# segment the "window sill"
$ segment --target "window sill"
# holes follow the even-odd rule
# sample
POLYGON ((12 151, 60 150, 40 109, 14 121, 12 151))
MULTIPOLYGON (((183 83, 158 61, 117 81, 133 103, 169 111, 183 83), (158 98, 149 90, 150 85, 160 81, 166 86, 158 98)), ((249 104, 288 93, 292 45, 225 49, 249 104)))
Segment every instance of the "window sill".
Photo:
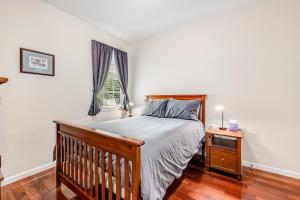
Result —
POLYGON ((103 107, 102 109, 101 107, 101 112, 106 112, 113 111, 124 110, 120 107, 103 107))

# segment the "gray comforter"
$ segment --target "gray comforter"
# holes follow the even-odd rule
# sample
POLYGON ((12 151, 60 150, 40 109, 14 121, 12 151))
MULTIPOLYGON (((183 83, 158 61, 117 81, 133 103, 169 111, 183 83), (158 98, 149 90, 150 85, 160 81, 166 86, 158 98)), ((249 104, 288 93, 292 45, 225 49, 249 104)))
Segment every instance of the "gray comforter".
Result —
POLYGON ((201 138, 204 136, 205 132, 202 123, 198 121, 175 119, 150 117, 146 116, 139 116, 141 117, 136 117, 110 121, 92 123, 87 125, 90 127, 142 140, 146 142, 141 149, 141 195, 144 200, 159 200, 163 199, 167 188, 173 182, 175 178, 179 178, 193 155, 199 151, 201 138))

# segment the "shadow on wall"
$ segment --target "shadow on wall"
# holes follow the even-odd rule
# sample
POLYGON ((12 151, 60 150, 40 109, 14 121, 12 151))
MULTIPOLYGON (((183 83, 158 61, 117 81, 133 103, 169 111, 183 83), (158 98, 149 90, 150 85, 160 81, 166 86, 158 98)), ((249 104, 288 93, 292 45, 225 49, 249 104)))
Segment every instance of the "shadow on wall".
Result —
POLYGON ((265 164, 265 163, 261 161, 255 153, 256 152, 260 152, 264 154, 264 156, 267 156, 269 160, 273 160, 276 159, 270 151, 268 151, 269 147, 266 147, 262 145, 259 139, 259 136, 260 134, 249 131, 246 129, 242 129, 243 133, 242 146, 242 160, 245 161, 252 163, 254 163, 265 164))
POLYGON ((243 133, 242 146, 242 160, 246 160, 250 162, 255 162, 256 159, 254 151, 251 147, 251 141, 254 141, 256 139, 257 135, 258 134, 252 133, 251 133, 246 129, 242 129, 243 133), (250 144, 249 142, 250 140, 250 144))

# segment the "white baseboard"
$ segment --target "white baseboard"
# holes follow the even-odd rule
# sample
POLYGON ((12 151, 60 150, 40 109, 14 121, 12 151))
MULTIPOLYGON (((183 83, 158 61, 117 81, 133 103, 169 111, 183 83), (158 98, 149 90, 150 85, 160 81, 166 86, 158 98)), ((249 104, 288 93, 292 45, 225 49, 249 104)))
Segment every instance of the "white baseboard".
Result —
POLYGON ((257 169, 269 172, 286 176, 298 179, 300 179, 300 172, 291 171, 291 170, 282 169, 265 165, 263 164, 255 163, 247 161, 242 161, 242 165, 248 167, 254 167, 254 169, 257 169))
POLYGON ((24 178, 28 177, 43 171, 51 168, 56 166, 56 162, 51 162, 35 168, 30 170, 25 171, 10 177, 5 178, 2 183, 3 186, 17 181, 24 178))

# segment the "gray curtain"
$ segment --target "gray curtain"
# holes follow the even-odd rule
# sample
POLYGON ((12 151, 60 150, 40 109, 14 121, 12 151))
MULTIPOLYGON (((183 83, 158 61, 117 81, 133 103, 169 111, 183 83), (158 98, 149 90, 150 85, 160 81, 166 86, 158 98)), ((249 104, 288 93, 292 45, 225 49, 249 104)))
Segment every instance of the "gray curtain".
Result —
POLYGON ((94 40, 92 40, 92 57, 93 77, 93 91, 92 102, 88 113, 90 116, 94 116, 98 113, 100 112, 100 108, 99 104, 97 100, 97 94, 102 88, 104 84, 108 74, 110 65, 111 63, 113 48, 109 46, 94 40))
POLYGON ((124 95, 123 104, 123 108, 126 110, 128 110, 129 99, 127 91, 128 81, 128 58, 127 53, 117 49, 114 49, 114 54, 116 65, 117 70, 119 77, 121 89, 124 95))

